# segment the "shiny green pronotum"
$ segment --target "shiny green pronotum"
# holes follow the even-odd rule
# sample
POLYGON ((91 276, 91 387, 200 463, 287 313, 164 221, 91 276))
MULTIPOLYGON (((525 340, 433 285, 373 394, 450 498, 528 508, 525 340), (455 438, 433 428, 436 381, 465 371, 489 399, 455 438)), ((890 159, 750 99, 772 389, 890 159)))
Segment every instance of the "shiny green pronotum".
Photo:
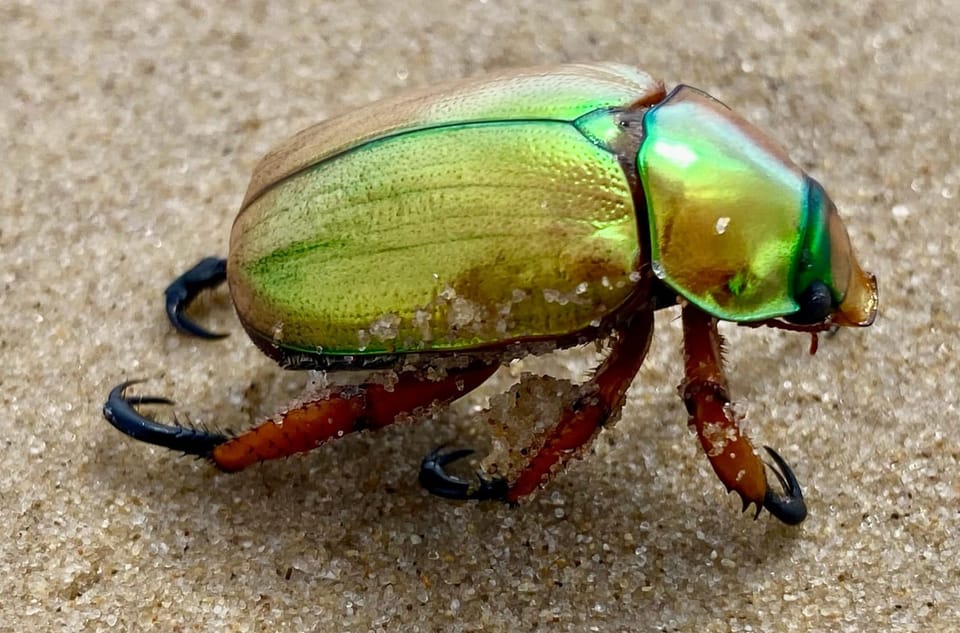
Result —
POLYGON ((597 340, 608 342, 608 357, 575 396, 564 414, 522 446, 512 447, 520 467, 472 484, 447 474, 443 466, 466 451, 432 452, 421 465, 421 481, 429 491, 446 497, 518 500, 533 492, 588 443, 604 423, 617 416, 650 342, 654 310, 682 305, 686 376, 681 391, 702 445, 723 484, 788 523, 801 522, 806 512, 797 479, 779 455, 769 448, 783 492, 769 487, 763 463, 729 411, 716 320, 818 333, 837 325, 869 326, 877 310, 877 282, 858 266, 837 210, 820 185, 793 163, 778 145, 711 96, 682 85, 668 94, 660 82, 633 68, 615 64, 588 64, 503 72, 385 100, 307 128, 276 148, 257 166, 233 228, 228 259, 207 258, 169 287, 166 308, 175 327, 192 335, 213 336, 182 315, 196 293, 227 280, 239 319, 258 347, 289 369, 336 370, 325 389, 238 437, 150 421, 135 406, 168 400, 124 395, 129 382, 114 388, 103 412, 118 429, 138 439, 209 458, 224 470, 238 470, 258 461, 300 452, 360 428, 378 428, 460 398, 512 359, 597 340), (351 380, 340 369, 369 372, 351 380))

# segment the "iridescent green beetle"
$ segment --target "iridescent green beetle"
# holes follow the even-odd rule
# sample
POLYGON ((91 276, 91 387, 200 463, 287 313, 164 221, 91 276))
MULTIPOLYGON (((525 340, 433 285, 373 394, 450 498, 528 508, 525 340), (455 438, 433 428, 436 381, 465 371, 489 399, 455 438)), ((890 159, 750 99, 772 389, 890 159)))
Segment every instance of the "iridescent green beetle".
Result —
POLYGON ((169 286, 167 311, 178 330, 215 337, 184 317, 182 311, 199 292, 227 280, 238 317, 256 345, 287 369, 369 371, 362 379, 340 381, 334 371, 331 385, 246 433, 234 437, 148 420, 135 407, 169 400, 124 394, 131 381, 114 388, 103 410, 110 423, 136 439, 207 457, 223 470, 236 471, 259 461, 305 451, 355 430, 381 427, 460 398, 512 359, 599 340, 608 343, 610 353, 561 418, 516 451, 525 463, 507 477, 481 475, 477 484, 447 474, 443 466, 469 451, 433 452, 421 464, 421 483, 433 493, 452 498, 518 500, 533 492, 592 439, 604 423, 617 416, 649 345, 655 309, 682 305, 686 377, 680 390, 704 450, 725 487, 788 523, 802 522, 806 512, 799 485, 786 463, 769 447, 782 493, 769 487, 762 461, 729 413, 717 319, 817 333, 837 325, 869 326, 877 313, 877 282, 856 263, 844 226, 821 186, 799 169, 775 143, 713 98, 687 86, 666 93, 662 84, 641 71, 617 64, 588 64, 505 72, 387 100, 327 121, 299 133, 266 156, 256 170, 233 228, 228 259, 205 259, 169 286))

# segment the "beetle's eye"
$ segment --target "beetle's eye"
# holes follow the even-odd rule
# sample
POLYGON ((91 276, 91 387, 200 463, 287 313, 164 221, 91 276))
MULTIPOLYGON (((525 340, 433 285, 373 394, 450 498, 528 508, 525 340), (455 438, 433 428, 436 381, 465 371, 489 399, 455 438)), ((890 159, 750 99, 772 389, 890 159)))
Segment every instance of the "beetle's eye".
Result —
POLYGON ((798 324, 814 324, 823 321, 833 310, 832 296, 828 287, 821 281, 813 281, 800 295, 797 299, 800 309, 796 312, 784 317, 787 321, 798 324))

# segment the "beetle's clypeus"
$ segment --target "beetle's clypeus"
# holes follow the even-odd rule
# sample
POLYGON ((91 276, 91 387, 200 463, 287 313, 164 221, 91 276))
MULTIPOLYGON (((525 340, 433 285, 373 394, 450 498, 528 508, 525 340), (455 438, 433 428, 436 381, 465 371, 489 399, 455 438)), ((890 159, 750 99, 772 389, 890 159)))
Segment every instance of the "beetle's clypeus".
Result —
POLYGON ((867 326, 877 310, 877 282, 858 266, 839 215, 821 186, 797 167, 779 146, 717 100, 685 85, 666 93, 662 84, 639 70, 616 64, 586 64, 503 72, 382 101, 310 127, 277 147, 258 164, 233 227, 228 258, 203 260, 167 289, 167 310, 174 327, 193 335, 214 336, 184 317, 182 311, 199 292, 227 280, 239 320, 258 347, 286 368, 382 372, 359 385, 336 384, 236 437, 155 422, 138 413, 136 405, 170 403, 162 398, 125 395, 131 381, 114 388, 103 410, 116 428, 139 440, 202 456, 227 471, 309 449, 354 430, 380 427, 459 398, 485 381, 500 364, 522 356, 603 339, 610 351, 583 393, 531 446, 514 447, 525 462, 509 478, 481 476, 477 485, 448 475, 443 466, 467 452, 433 452, 421 464, 421 481, 432 493, 455 498, 518 500, 536 490, 619 410, 650 343, 654 310, 681 304, 686 375, 680 390, 698 437, 716 473, 728 489, 787 523, 801 522, 807 514, 798 482, 784 460, 768 447, 782 491, 769 486, 763 463, 729 411, 717 320, 818 333, 837 325, 867 326))

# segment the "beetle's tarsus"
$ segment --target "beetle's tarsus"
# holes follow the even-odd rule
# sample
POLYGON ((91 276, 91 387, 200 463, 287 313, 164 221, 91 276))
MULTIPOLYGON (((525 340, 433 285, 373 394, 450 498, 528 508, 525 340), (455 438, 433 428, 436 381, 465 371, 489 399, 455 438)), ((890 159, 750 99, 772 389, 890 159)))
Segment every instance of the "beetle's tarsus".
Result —
POLYGON ((200 260, 197 264, 174 280, 167 288, 165 292, 166 311, 169 321, 179 332, 200 338, 211 339, 225 338, 227 334, 210 332, 187 318, 183 313, 201 291, 217 287, 226 280, 226 259, 214 257, 208 257, 200 260))
MULTIPOLYGON (((175 402, 164 397, 142 396, 133 396, 125 398, 126 402, 131 405, 154 404, 174 405, 175 402)), ((138 381, 129 381, 121 386, 128 386, 142 381, 136 380, 138 381)))
POLYGON ((460 478, 450 475, 443 469, 445 465, 474 453, 472 449, 459 449, 447 452, 442 452, 442 446, 429 453, 422 461, 419 476, 419 482, 422 487, 432 494, 449 499, 462 500, 506 500, 509 487, 507 481, 501 477, 489 477, 477 472, 478 485, 474 486, 460 478))
POLYGON ((230 438, 223 435, 179 425, 165 425, 142 416, 135 407, 142 404, 157 404, 170 405, 175 404, 170 400, 162 397, 146 396, 125 396, 125 389, 143 380, 131 380, 118 385, 111 390, 103 409, 103 415, 116 429, 135 439, 192 455, 209 458, 213 449, 230 438))
POLYGON ((767 464, 779 481, 783 489, 783 493, 776 493, 768 486, 764 499, 763 505, 772 515, 784 523, 790 525, 796 525, 802 522, 806 517, 807 511, 800 485, 792 470, 782 457, 769 446, 764 446, 776 465, 767 464))

